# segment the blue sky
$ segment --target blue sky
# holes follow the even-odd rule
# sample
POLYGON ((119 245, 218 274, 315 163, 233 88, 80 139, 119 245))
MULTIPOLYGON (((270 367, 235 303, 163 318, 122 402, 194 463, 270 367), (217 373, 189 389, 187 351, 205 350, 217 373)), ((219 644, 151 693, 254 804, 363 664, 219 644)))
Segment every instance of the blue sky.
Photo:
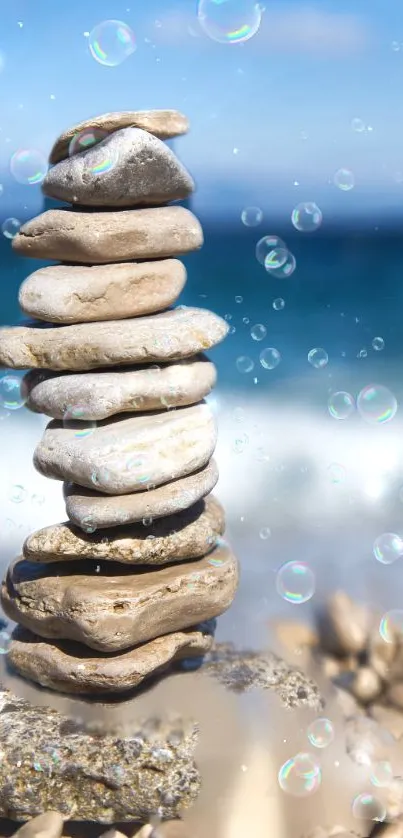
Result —
MULTIPOLYGON (((403 200, 403 9, 395 0, 386 5, 379 0, 306 2, 302 0, 267 1, 258 34, 245 44, 216 44, 198 28, 195 0, 86 0, 64 3, 47 0, 15 0, 3 6, 0 47, 5 61, 1 73, 0 165, 6 182, 9 157, 19 146, 49 150, 56 133, 73 122, 108 110, 175 107, 187 113, 191 121, 191 135, 176 142, 177 152, 193 172, 200 189, 196 202, 213 214, 231 209, 236 193, 240 202, 270 206, 286 212, 293 201, 320 199, 342 214, 370 207, 399 207, 403 200), (110 17, 129 23, 136 36, 138 50, 119 67, 103 67, 91 57, 85 32, 110 17), (331 179, 341 166, 353 170, 357 184, 352 192, 340 195, 331 179), (362 134, 352 131, 351 120, 361 118, 367 128, 362 134)), ((27 188, 30 203, 40 192, 27 188)))

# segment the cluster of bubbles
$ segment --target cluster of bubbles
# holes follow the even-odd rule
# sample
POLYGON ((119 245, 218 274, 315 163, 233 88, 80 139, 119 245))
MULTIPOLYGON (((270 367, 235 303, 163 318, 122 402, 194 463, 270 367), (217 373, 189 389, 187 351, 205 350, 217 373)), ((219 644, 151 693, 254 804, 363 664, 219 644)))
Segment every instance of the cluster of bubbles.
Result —
POLYGON ((28 392, 23 378, 13 375, 5 374, 0 379, 0 406, 6 410, 13 411, 22 408, 25 404, 28 396, 28 392))
POLYGON ((5 219, 1 227, 3 235, 8 239, 12 239, 16 236, 19 231, 21 227, 21 221, 14 217, 10 217, 5 219))
POLYGON ((259 30, 262 17, 262 7, 254 0, 199 0, 197 10, 199 23, 203 31, 211 40, 223 44, 233 44, 242 43, 253 37, 259 30))
POLYGON ((13 154, 10 160, 10 172, 17 182, 23 185, 36 185, 41 183, 45 178, 48 168, 47 162, 45 157, 40 151, 33 149, 20 149, 13 154))
POLYGON ((266 235, 259 240, 256 246, 256 257, 259 263, 264 266, 267 272, 272 276, 276 278, 287 278, 293 274, 296 268, 296 260, 294 256, 288 249, 284 241, 276 235, 266 235))
POLYGON ((399 609, 392 609, 384 614, 380 620, 379 633, 382 639, 389 644, 393 644, 397 638, 401 641, 403 637, 403 610, 399 609))
POLYGON ((295 797, 306 797, 311 795, 317 791, 321 784, 321 769, 319 763, 314 755, 309 753, 300 752, 285 762, 280 769, 278 775, 278 781, 281 789, 285 792, 295 797))
POLYGON ((128 24, 118 20, 107 20, 96 25, 90 33, 88 41, 89 50, 93 58, 100 64, 104 66, 113 67, 119 66, 131 55, 136 51, 136 41, 134 33, 128 24))
POLYGON ((384 564, 392 564, 403 555, 403 539, 398 534, 392 533, 383 533, 375 539, 373 546, 373 553, 378 562, 384 564))
POLYGON ((294 560, 286 563, 281 566, 277 573, 276 580, 276 588, 279 595, 288 602, 295 604, 302 604, 310 600, 314 594, 315 590, 315 574, 305 562, 294 560))
POLYGON ((313 202, 301 202, 292 210, 291 219, 292 223, 295 229, 300 232, 314 232, 321 226, 323 218, 320 208, 313 202))

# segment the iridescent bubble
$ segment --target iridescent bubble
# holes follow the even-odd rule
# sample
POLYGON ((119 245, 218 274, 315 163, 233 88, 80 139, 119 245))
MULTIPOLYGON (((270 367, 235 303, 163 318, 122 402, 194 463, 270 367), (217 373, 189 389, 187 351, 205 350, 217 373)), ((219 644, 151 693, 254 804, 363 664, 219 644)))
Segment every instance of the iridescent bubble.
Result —
POLYGON ((44 179, 48 169, 46 157, 40 151, 32 149, 20 149, 13 154, 10 161, 10 172, 18 183, 25 185, 35 185, 41 183, 44 179))
POLYGON ((295 257, 290 251, 288 251, 286 260, 283 264, 278 267, 274 269, 270 269, 269 273, 277 279, 289 278, 293 274, 295 270, 297 265, 295 257))
POLYGON ((266 540, 271 537, 271 532, 269 528, 268 527, 264 527, 260 529, 259 535, 260 539, 265 540, 266 540))
POLYGON ((281 360, 281 354, 276 348, 272 347, 268 347, 261 352, 259 357, 260 363, 262 367, 268 370, 272 370, 276 368, 279 364, 281 360))
POLYGON ((267 255, 264 262, 265 269, 270 272, 275 271, 284 266, 287 261, 289 251, 285 248, 273 248, 267 255))
POLYGON ((238 304, 241 304, 243 301, 243 297, 239 295, 238 294, 235 298, 235 302, 238 304))
POLYGON ((345 191, 349 191, 353 188, 355 184, 355 180, 353 172, 349 169, 341 168, 335 173, 334 178, 334 183, 340 190, 345 191))
POLYGON ((27 495, 27 491, 23 485, 19 484, 14 484, 11 488, 9 498, 12 502, 17 503, 22 503, 26 499, 27 495))
POLYGON ((403 539, 398 535, 394 533, 384 533, 375 539, 373 546, 373 554, 378 561, 383 564, 393 564, 397 559, 403 555, 403 539))
POLYGON ((354 118, 351 123, 351 126, 352 130, 358 133, 361 133, 365 132, 365 124, 362 119, 358 118, 354 118))
POLYGON ((278 311, 283 310, 285 306, 285 302, 283 298, 276 298, 273 302, 272 306, 274 310, 278 311))
POLYGON ((322 222, 322 213, 319 207, 313 202, 302 202, 295 207, 292 213, 291 218, 292 223, 296 230, 303 232, 312 232, 318 229, 322 222))
POLYGON ((315 576, 313 572, 306 563, 298 561, 291 561, 286 563, 279 569, 276 579, 276 585, 277 591, 282 598, 291 603, 296 604, 302 604, 311 599, 315 591, 315 576))
POLYGON ((307 735, 310 742, 314 747, 321 748, 327 747, 334 739, 334 729, 332 723, 329 719, 321 717, 313 721, 309 726, 307 730, 307 735))
POLYGON ((248 207, 243 210, 241 215, 241 219, 244 225, 248 227, 256 227, 262 222, 263 218, 263 213, 261 209, 257 207, 248 207))
POLYGON ((313 367, 317 369, 321 369, 327 365, 329 360, 327 352, 322 348, 315 348, 310 350, 308 354, 308 361, 313 367))
POLYGON ((328 401, 328 406, 329 414, 334 418, 338 420, 346 420, 355 410, 355 402, 354 398, 350 393, 343 391, 339 391, 332 394, 328 401))
POLYGON ((21 221, 13 217, 8 217, 2 224, 2 232, 5 237, 9 239, 13 239, 19 231, 21 226, 21 221))
POLYGON ((355 797, 352 804, 352 815, 358 819, 371 820, 379 822, 385 821, 386 811, 384 804, 377 798, 373 794, 368 792, 364 792, 355 797))
POLYGON ((4 655, 8 652, 11 640, 11 637, 9 633, 5 630, 1 630, 0 633, 0 655, 4 655))
POLYGON ((248 40, 256 34, 260 26, 262 13, 255 0, 198 0, 198 20, 205 33, 213 40, 219 43, 226 44, 240 43, 248 40))
POLYGON ((93 516, 88 515, 83 518, 81 524, 81 528, 85 532, 89 534, 93 534, 96 530, 96 525, 92 517, 93 516))
POLYGON ((346 474, 344 466, 340 464, 336 463, 329 464, 328 470, 331 481, 334 484, 339 484, 343 482, 345 478, 346 474))
POLYGON ((366 358, 368 354, 367 350, 368 349, 364 348, 360 350, 357 355, 358 358, 366 358))
POLYGON ((101 467, 91 473, 91 482, 96 486, 101 488, 108 485, 109 480, 110 476, 109 470, 105 467, 101 467))
POLYGON ((97 128, 88 128, 75 134, 70 142, 68 152, 70 157, 87 150, 100 143, 108 136, 107 132, 97 128))
POLYGON ((375 337, 372 341, 372 346, 375 351, 381 351, 384 349, 385 343, 383 338, 379 336, 375 337))
POLYGON ((357 407, 360 414, 365 421, 371 424, 383 424, 392 420, 396 414, 398 408, 398 404, 394 395, 386 386, 373 384, 366 387, 359 393, 357 400, 357 407))
POLYGON ((93 152, 89 155, 90 160, 85 157, 84 158, 85 173, 94 176, 99 176, 110 172, 116 164, 118 160, 118 150, 116 146, 113 150, 101 143, 97 145, 93 152))
POLYGON ((79 439, 84 439, 91 435, 97 426, 96 422, 85 418, 85 408, 80 405, 72 405, 67 408, 63 416, 63 428, 75 431, 75 436, 79 439))
POLYGON ((254 340, 256 341, 260 341, 264 339, 266 337, 267 331, 266 327, 262 324, 257 324, 251 328, 251 335, 254 340))
POLYGON ((10 375, 6 374, 0 378, 0 406, 5 408, 7 410, 17 410, 24 406, 28 396, 28 391, 25 383, 23 379, 15 375, 10 375))
POLYGON ((252 371, 254 367, 254 362, 250 357, 246 356, 241 356, 237 358, 236 363, 237 370, 241 373, 248 373, 252 371))
POLYGON ((278 774, 278 781, 281 789, 285 792, 296 797, 305 797, 314 793, 319 789, 321 782, 321 771, 320 766, 314 756, 308 753, 299 753, 283 764, 278 774))
POLYGON ((394 778, 393 771, 392 767, 389 761, 385 760, 381 760, 372 765, 371 774, 370 778, 373 785, 380 788, 386 788, 390 785, 394 778))
POLYGON ((385 642, 387 643, 394 644, 396 637, 401 641, 403 637, 403 610, 397 609, 392 609, 384 614, 380 621, 379 630, 380 635, 385 642))
POLYGON ((105 66, 114 67, 119 65, 131 55, 136 49, 136 42, 134 33, 130 27, 124 22, 116 20, 108 20, 100 23, 91 31, 88 41, 90 52, 94 59, 99 63, 105 66))
POLYGON ((266 259, 273 250, 284 250, 288 253, 286 245, 277 235, 267 235, 259 240, 256 246, 256 257, 260 264, 265 265, 266 259))

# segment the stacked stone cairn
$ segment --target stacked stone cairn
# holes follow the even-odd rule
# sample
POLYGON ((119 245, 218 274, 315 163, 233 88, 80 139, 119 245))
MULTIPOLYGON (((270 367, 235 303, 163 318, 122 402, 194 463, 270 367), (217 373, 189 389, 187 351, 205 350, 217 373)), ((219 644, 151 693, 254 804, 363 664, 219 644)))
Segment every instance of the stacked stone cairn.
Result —
POLYGON ((0 330, 0 365, 14 369, 32 368, 25 378, 28 408, 52 418, 34 454, 34 465, 41 474, 63 482, 68 522, 40 529, 25 540, 23 555, 11 565, 3 583, 1 601, 6 615, 18 624, 12 636, 7 661, 21 676, 58 691, 80 694, 117 693, 131 689, 180 660, 202 657, 213 645, 211 623, 233 602, 238 580, 237 561, 221 538, 224 532, 224 511, 211 493, 219 476, 212 456, 216 445, 216 421, 204 400, 216 383, 216 367, 201 354, 227 336, 227 323, 210 311, 189 307, 173 307, 186 282, 186 268, 177 257, 200 248, 204 237, 199 222, 190 211, 174 202, 187 198, 195 188, 192 179, 164 140, 187 132, 187 119, 175 111, 107 114, 77 125, 60 136, 53 147, 43 188, 45 195, 74 206, 49 210, 23 225, 12 244, 18 254, 61 263, 37 270, 22 283, 19 300, 28 324, 0 330))

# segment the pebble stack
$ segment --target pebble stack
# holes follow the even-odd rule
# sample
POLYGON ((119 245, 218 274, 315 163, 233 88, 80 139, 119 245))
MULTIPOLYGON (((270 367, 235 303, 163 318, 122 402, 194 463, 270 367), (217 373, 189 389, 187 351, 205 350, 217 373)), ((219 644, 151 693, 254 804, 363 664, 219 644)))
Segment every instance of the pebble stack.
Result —
POLYGON ((212 621, 232 603, 238 583, 238 562, 221 538, 225 527, 223 508, 211 494, 219 476, 212 456, 216 445, 215 419, 204 399, 216 383, 216 369, 203 353, 227 336, 227 323, 210 311, 174 305, 186 283, 186 269, 178 257, 203 246, 202 226, 189 210, 172 202, 187 198, 194 189, 193 180, 164 140, 187 132, 187 119, 174 111, 107 114, 76 126, 59 137, 50 155, 51 166, 42 186, 45 194, 72 206, 49 210, 25 224, 12 242, 14 250, 24 256, 61 262, 35 271, 20 287, 19 302, 29 324, 0 330, 0 364, 13 369, 32 369, 25 377, 29 409, 53 417, 34 453, 34 465, 44 476, 63 481, 68 521, 34 532, 25 542, 22 555, 10 566, 2 586, 1 602, 7 615, 19 624, 12 637, 7 660, 18 673, 49 688, 76 694, 118 693, 130 689, 179 660, 202 656, 212 648, 212 621))

